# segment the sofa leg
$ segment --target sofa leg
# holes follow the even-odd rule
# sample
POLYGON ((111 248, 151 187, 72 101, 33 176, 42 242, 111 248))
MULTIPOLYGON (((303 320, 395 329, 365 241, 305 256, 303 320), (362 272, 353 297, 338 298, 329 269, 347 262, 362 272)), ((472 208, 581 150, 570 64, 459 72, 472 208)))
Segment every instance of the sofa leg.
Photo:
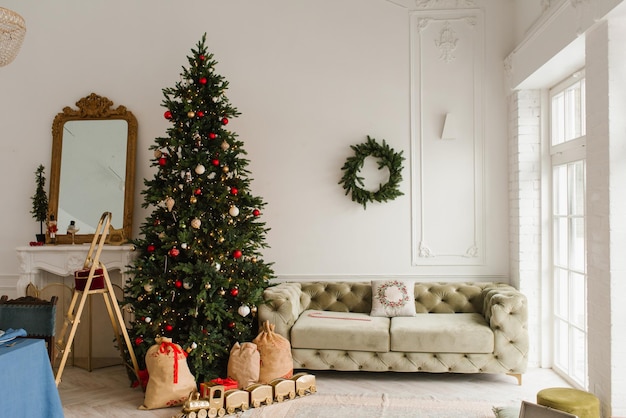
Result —
POLYGON ((505 373, 508 375, 516 378, 518 382, 518 385, 521 386, 522 384, 522 374, 518 373, 505 373))

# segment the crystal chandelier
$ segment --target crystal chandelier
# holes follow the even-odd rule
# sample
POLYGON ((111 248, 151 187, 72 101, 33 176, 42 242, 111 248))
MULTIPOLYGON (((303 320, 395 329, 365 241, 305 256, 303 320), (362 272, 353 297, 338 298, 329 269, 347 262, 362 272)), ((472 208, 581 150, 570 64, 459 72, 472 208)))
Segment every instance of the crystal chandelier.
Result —
POLYGON ((8 9, 0 7, 0 67, 7 65, 13 61, 17 55, 23 42, 26 31, 25 22, 23 18, 18 14, 8 9))

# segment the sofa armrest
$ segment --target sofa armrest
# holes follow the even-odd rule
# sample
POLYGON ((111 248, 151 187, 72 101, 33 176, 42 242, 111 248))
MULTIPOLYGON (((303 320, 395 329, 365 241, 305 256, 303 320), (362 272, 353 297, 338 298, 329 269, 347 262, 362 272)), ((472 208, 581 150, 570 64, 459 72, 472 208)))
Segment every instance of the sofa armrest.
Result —
POLYGON ((301 305, 300 298, 302 292, 300 283, 286 282, 273 286, 269 287, 263 292, 264 303, 258 307, 258 319, 261 326, 266 320, 275 325, 275 332, 290 340, 290 331, 295 322, 304 309, 301 305))
POLYGON ((526 369, 529 346, 528 330, 527 326, 528 320, 527 298, 518 290, 510 286, 504 287, 484 288, 484 316, 494 333, 495 337, 494 353, 499 362, 515 373, 523 373, 526 369))

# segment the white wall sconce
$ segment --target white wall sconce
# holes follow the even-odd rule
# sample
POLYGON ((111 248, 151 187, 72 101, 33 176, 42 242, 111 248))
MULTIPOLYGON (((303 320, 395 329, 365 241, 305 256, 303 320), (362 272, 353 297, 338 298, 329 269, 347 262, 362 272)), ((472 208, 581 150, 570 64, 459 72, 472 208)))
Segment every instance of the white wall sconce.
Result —
POLYGON ((0 67, 6 66, 14 60, 20 49, 26 33, 25 20, 18 14, 8 9, 0 7, 0 67))
POLYGON ((442 130, 441 139, 450 140, 456 139, 458 135, 457 128, 456 118, 454 117, 452 113, 446 113, 444 120, 443 128, 442 130))

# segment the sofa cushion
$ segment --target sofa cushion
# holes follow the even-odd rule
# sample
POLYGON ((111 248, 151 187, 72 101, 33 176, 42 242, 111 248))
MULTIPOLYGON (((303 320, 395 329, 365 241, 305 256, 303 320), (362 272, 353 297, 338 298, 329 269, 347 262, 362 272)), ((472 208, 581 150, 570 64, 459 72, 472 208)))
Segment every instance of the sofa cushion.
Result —
POLYGON ((388 352, 390 343, 389 330, 390 319, 385 317, 372 317, 367 314, 359 313, 324 311, 316 310, 306 310, 300 316, 291 330, 291 344, 293 348, 344 350, 380 352, 388 352))
POLYGON ((492 353, 494 349, 494 334, 481 314, 474 313, 453 313, 449 314, 419 314, 413 317, 396 317, 391 319, 391 351, 412 352, 457 353, 492 353))
POLYGON ((371 316, 382 316, 386 317, 405 316, 414 316, 416 312, 415 308, 414 283, 411 279, 407 281, 395 279, 389 280, 372 280, 372 305, 371 316))

